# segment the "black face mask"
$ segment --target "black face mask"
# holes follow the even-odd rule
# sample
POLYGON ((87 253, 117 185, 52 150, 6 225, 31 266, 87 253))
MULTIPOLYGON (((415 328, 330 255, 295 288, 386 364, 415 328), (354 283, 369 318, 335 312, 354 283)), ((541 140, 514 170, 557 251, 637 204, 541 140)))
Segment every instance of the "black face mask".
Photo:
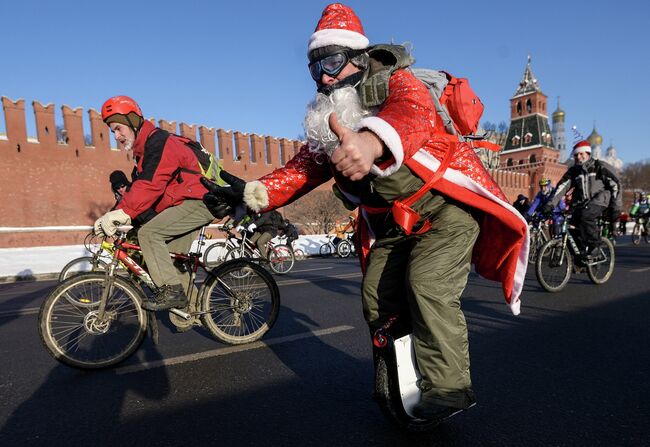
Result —
POLYGON ((356 87, 362 80, 365 74, 365 71, 359 71, 331 85, 323 85, 319 84, 317 91, 328 96, 335 90, 343 87, 350 86, 356 87))

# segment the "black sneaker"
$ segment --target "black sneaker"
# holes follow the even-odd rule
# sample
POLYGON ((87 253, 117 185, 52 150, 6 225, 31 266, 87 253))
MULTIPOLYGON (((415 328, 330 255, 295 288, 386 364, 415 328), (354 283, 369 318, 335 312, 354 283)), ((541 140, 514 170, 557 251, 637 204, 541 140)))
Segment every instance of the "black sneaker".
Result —
POLYGON ((183 288, 181 285, 165 285, 160 287, 155 295, 142 303, 143 308, 150 311, 155 311, 166 310, 172 308, 183 308, 188 306, 188 300, 183 288))
POLYGON ((420 401, 413 407, 412 412, 416 418, 428 420, 443 420, 475 405, 476 403, 472 390, 468 390, 465 394, 462 404, 458 399, 451 399, 450 402, 453 401, 455 406, 461 404, 461 407, 445 405, 443 402, 449 399, 439 397, 430 393, 423 392, 420 401))

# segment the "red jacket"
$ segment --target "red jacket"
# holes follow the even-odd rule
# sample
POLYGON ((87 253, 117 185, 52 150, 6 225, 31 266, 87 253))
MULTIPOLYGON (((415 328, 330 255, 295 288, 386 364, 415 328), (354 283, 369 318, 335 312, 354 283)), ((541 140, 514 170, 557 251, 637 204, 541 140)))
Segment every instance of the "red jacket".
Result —
POLYGON ((170 134, 156 127, 148 121, 144 121, 133 146, 133 156, 136 163, 136 177, 129 191, 125 193, 117 208, 121 209, 133 219, 150 209, 158 213, 169 207, 179 205, 186 199, 201 199, 207 191, 200 181, 201 176, 197 159, 193 151, 184 142, 189 141, 176 135, 170 134))

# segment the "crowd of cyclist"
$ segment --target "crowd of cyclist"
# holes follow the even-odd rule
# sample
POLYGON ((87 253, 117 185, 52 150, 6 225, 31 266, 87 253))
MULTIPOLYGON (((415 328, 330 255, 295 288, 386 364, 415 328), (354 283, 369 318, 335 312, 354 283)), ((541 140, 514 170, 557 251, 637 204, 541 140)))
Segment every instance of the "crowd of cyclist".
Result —
POLYGON ((645 192, 636 192, 629 214, 622 212, 622 192, 619 180, 614 170, 607 164, 591 157, 591 148, 588 141, 584 140, 575 144, 573 151, 573 163, 554 188, 549 178, 543 177, 539 182, 540 189, 531 203, 522 193, 512 205, 532 224, 539 221, 548 222, 550 235, 559 235, 566 216, 570 216, 570 223, 575 229, 575 237, 581 249, 581 261, 586 262, 598 255, 601 235, 603 231, 602 225, 608 226, 604 231, 613 238, 615 234, 626 234, 625 226, 630 218, 644 223, 650 215, 650 206, 645 192))

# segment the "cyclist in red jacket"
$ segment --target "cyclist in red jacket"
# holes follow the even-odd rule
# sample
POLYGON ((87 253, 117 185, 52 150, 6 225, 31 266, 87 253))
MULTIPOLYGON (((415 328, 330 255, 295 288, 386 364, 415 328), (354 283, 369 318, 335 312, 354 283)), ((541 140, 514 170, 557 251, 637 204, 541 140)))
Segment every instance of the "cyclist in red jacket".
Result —
POLYGON ((188 145, 189 140, 155 127, 151 122, 144 119, 140 108, 134 100, 125 96, 117 96, 109 99, 102 105, 102 119, 108 124, 116 139, 127 151, 132 150, 136 167, 132 186, 124 194, 116 209, 107 213, 95 222, 95 234, 111 236, 117 231, 117 226, 133 224, 138 230, 138 238, 150 276, 159 289, 151 299, 142 304, 145 309, 157 311, 177 307, 182 308, 187 306, 190 283, 187 274, 176 269, 168 252, 188 252, 201 227, 211 222, 214 218, 201 199, 208 190, 200 183, 201 173, 196 154, 188 145))

